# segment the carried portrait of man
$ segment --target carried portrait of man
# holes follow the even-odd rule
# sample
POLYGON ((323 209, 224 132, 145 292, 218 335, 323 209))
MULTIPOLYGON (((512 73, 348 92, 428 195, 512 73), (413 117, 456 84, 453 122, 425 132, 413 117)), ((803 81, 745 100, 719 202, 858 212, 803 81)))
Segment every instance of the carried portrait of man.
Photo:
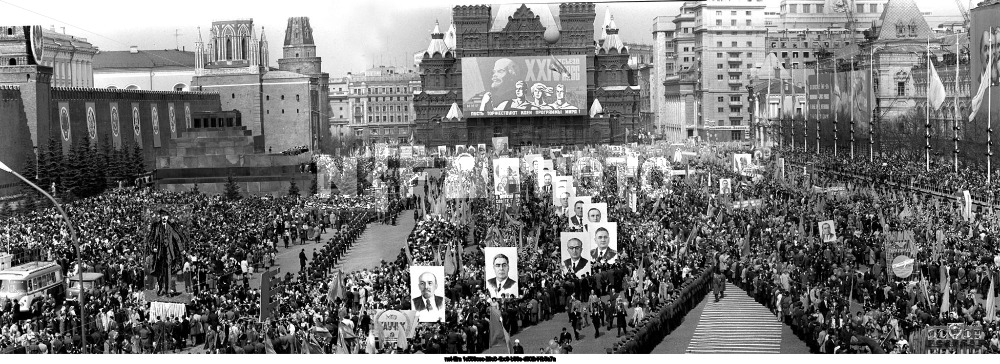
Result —
POLYGON ((544 196, 549 195, 553 192, 554 188, 554 180, 556 176, 556 172, 549 170, 543 170, 539 172, 537 180, 538 182, 538 189, 542 194, 544 196))
MULTIPOLYGON (((573 176, 555 176, 554 185, 554 190, 555 192, 552 197, 553 206, 567 207, 568 200, 563 200, 565 192, 570 197, 575 196, 575 191, 573 188, 573 176)), ((565 213, 560 216, 567 216, 565 213)))
POLYGON ((607 222, 607 203, 587 203, 583 205, 583 212, 586 219, 583 224, 590 226, 594 224, 607 222))
POLYGON ((411 309, 415 311, 419 322, 444 322, 445 318, 446 302, 444 295, 445 279, 444 266, 411 266, 409 270, 411 282, 411 309))
POLYGON ((585 213, 584 206, 591 203, 591 196, 577 196, 570 199, 569 203, 572 207, 572 212, 570 217, 569 215, 569 223, 572 227, 581 228, 588 222, 587 217, 585 213))
POLYGON ((561 260, 561 268, 562 272, 575 274, 579 277, 583 277, 586 274, 591 272, 590 260, 585 255, 590 249, 590 238, 588 234, 584 232, 561 232, 560 237, 562 249, 561 260))
POLYGON ((592 247, 590 251, 590 256, 591 262, 600 263, 614 263, 617 259, 617 223, 611 222, 593 223, 588 225, 588 233, 591 234, 591 241, 592 247))
POLYGON ((820 231, 820 236, 823 242, 831 242, 836 241, 837 237, 836 230, 836 223, 832 220, 826 220, 818 223, 820 231))
POLYGON ((720 179, 719 182, 719 194, 721 195, 732 194, 731 179, 720 179))
POLYGON ((519 297, 519 288, 517 280, 518 275, 517 258, 517 247, 485 247, 485 266, 486 288, 491 297, 496 298, 500 297, 501 295, 519 297))

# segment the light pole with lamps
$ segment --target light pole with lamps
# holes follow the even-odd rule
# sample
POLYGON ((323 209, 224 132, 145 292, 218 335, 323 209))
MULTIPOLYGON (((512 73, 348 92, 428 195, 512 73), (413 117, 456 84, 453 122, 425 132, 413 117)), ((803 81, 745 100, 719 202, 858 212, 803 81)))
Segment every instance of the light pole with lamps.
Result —
POLYGON ((50 194, 15 171, 0 161, 0 169, 12 174, 38 191, 50 200, 61 214, 66 224, 76 251, 77 277, 81 285, 79 292, 80 314, 81 323, 80 328, 82 352, 87 353, 86 319, 85 294, 83 275, 83 269, 80 245, 74 228, 70 220, 62 207, 50 194))

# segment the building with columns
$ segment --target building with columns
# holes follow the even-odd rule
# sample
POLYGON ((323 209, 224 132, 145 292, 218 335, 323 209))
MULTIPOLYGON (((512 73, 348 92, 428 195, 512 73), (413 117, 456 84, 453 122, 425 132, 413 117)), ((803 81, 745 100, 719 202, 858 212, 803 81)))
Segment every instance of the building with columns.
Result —
MULTIPOLYGON (((85 39, 67 34, 57 32, 54 27, 46 29, 36 26, 31 28, 36 29, 40 35, 34 35, 38 44, 41 48, 39 54, 39 65, 51 67, 53 71, 51 87, 94 87, 93 59, 99 50, 85 39)), ((0 54, 15 54, 18 46, 23 46, 23 36, 22 26, 0 26, 0 54)), ((2 57, 0 61, 0 65, 10 66, 27 65, 29 61, 22 57, 2 57)))

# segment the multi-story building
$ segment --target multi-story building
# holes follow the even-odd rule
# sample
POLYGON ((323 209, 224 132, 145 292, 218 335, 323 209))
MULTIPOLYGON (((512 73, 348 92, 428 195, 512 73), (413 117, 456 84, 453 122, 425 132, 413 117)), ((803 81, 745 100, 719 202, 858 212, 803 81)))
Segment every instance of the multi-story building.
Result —
POLYGON ((414 95, 421 91, 419 74, 410 70, 400 70, 394 67, 380 66, 356 75, 348 74, 345 78, 348 84, 347 107, 348 128, 353 135, 355 143, 408 143, 411 137, 416 116, 413 104, 414 95))
POLYGON ((94 73, 94 85, 99 88, 162 91, 189 91, 191 80, 195 73, 195 52, 180 50, 140 50, 137 46, 133 46, 127 51, 103 51, 95 55, 93 63, 94 73))
POLYGON ((880 18, 888 0, 853 0, 849 1, 837 0, 782 0, 780 5, 781 23, 781 29, 809 29, 816 30, 832 28, 843 28, 848 19, 848 12, 855 18, 854 28, 855 32, 860 32, 868 28, 870 24, 880 18))
POLYGON ((695 46, 696 42, 694 30, 695 24, 695 17, 697 2, 685 2, 680 9, 680 13, 673 19, 675 31, 674 38, 675 53, 677 58, 675 64, 675 73, 692 68, 697 62, 697 54, 695 50, 695 46))
POLYGON ((675 24, 672 17, 659 16, 654 18, 653 31, 654 44, 653 48, 653 67, 650 71, 650 108, 653 115, 654 130, 658 137, 673 140, 683 139, 683 119, 678 115, 668 115, 666 104, 666 94, 664 86, 667 77, 671 76, 675 73, 676 55, 676 49, 674 44, 675 36, 675 24))
MULTIPOLYGON (((51 67, 53 71, 51 86, 56 87, 94 87, 93 58, 99 50, 85 39, 65 34, 56 32, 54 26, 47 31, 38 26, 2 26, 0 30, 0 54, 6 54, 25 53, 18 46, 23 46, 23 36, 18 38, 18 34, 27 34, 34 39, 39 48, 36 55, 39 65, 51 67)), ((6 57, 0 59, 0 65, 12 66, 25 65, 30 62, 24 57, 6 57)))
POLYGON ((630 74, 634 74, 628 65, 629 51, 620 38, 613 18, 609 17, 605 39, 595 47, 594 21, 596 16, 593 3, 565 3, 558 6, 560 16, 557 23, 548 5, 501 5, 495 14, 489 5, 459 6, 452 10, 457 37, 455 47, 449 47, 441 30, 436 28, 420 63, 420 73, 423 90, 414 99, 416 111, 416 143, 430 146, 439 145, 490 143, 492 137, 507 136, 511 145, 556 145, 594 143, 622 143, 640 124, 640 94, 637 86, 629 84, 630 74), (467 62, 489 62, 476 65, 473 74, 466 74, 463 69, 467 62), (462 113, 465 117, 448 117, 450 110, 471 106, 462 113), (528 110, 524 90, 531 86, 532 108, 528 110), (476 85, 476 90, 464 90, 463 85, 467 80, 476 85), (555 108, 566 100, 573 108, 555 108), (523 111, 501 109, 517 104, 523 111), (560 92, 560 86, 572 88, 574 92, 560 92), (570 82, 558 85, 551 77, 570 82), (569 62, 560 70, 560 58, 569 62), (463 92, 472 92, 466 101, 463 92), (545 92, 548 88, 555 90, 550 95, 545 92))
MULTIPOLYGON (((687 107, 694 107, 697 120, 690 122, 685 121, 688 137, 700 136, 704 139, 718 141, 742 140, 747 137, 749 118, 746 102, 746 88, 751 82, 750 76, 756 65, 764 60, 763 44, 766 32, 763 1, 720 0, 709 2, 685 3, 674 22, 684 26, 689 17, 693 17, 693 29, 692 46, 696 67, 683 77, 669 78, 666 82, 668 102, 683 102, 671 108, 683 116, 687 107), (688 83, 697 72, 693 99, 681 94, 673 95, 669 92, 681 92, 691 85, 682 86, 681 82, 688 83), (702 136, 695 132, 704 127, 707 135, 702 136)), ((676 47, 687 47, 688 41, 679 35, 676 47)), ((679 57, 684 57, 684 49, 680 48, 679 57)))

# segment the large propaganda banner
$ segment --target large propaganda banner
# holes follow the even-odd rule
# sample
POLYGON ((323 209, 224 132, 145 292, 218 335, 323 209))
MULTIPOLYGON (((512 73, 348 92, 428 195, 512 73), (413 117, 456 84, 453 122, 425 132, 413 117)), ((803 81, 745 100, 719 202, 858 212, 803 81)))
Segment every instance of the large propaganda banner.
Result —
MULTIPOLYGON (((984 74, 989 74, 988 78, 991 88, 1000 85, 1000 25, 996 21, 1000 15, 1000 3, 980 6, 970 11, 972 28, 970 40, 971 44, 971 95, 975 95, 979 89, 984 74), (991 66, 987 68, 989 62, 992 57, 993 62, 991 66)), ((995 105, 1000 104, 1000 92, 994 88, 992 95, 987 92, 976 114, 977 119, 984 120, 989 109, 989 102, 986 98, 992 97, 993 110, 1000 109, 995 105)), ((995 121, 998 112, 992 111, 995 121)), ((961 118, 968 118, 970 115, 962 115, 961 118)))
POLYGON ((586 80, 585 76, 586 66, 585 55, 572 55, 554 56, 514 57, 467 57, 462 59, 463 101, 466 113, 469 118, 534 116, 545 115, 584 115, 587 107, 586 80))
POLYGON ((819 120, 832 120, 831 107, 831 99, 833 80, 833 73, 831 68, 828 72, 822 72, 817 75, 812 75, 808 76, 809 99, 810 117, 815 117, 816 110, 812 110, 813 106, 817 108, 819 116, 819 120))

